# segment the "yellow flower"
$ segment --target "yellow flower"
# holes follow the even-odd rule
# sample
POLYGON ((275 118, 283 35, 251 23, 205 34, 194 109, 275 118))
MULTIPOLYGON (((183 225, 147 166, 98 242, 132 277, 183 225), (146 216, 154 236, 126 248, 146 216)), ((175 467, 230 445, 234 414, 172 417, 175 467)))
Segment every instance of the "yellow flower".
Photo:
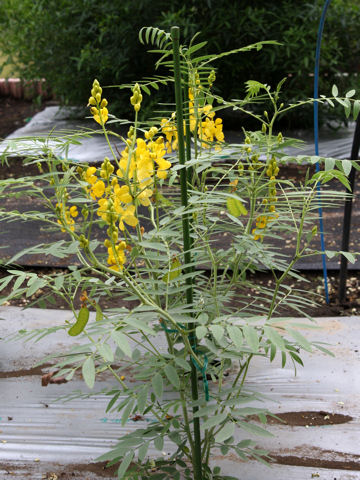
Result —
POLYGON ((98 200, 99 208, 97 212, 97 215, 101 217, 105 222, 109 223, 110 221, 110 213, 108 209, 108 205, 109 203, 107 199, 106 198, 102 198, 98 200))
POLYGON ((138 223, 138 220, 135 215, 135 207, 134 205, 130 205, 125 209, 124 209, 120 207, 118 213, 120 214, 119 227, 121 231, 125 230, 124 222, 129 225, 135 228, 138 223))
POLYGON ((97 178, 95 174, 96 172, 96 167, 88 167, 85 173, 85 180, 89 183, 93 185, 97 180, 97 178))
POLYGON ((125 250, 126 248, 126 244, 123 240, 121 242, 113 247, 112 245, 108 247, 108 256, 107 263, 109 264, 109 268, 110 268, 116 271, 122 270, 124 264, 126 260, 125 250))
MULTIPOLYGON (((64 210, 65 210, 63 213, 63 204, 61 203, 56 203, 56 208, 60 217, 57 221, 58 224, 64 226, 62 227, 67 227, 72 231, 76 230, 75 229, 75 222, 73 217, 79 216, 78 215, 77 207, 73 206, 69 208, 65 206, 64 210)), ((66 232, 66 228, 62 228, 61 230, 62 232, 66 232)))
POLYGON ((167 177, 167 170, 171 167, 171 163, 167 160, 163 158, 158 158, 160 159, 156 159, 156 161, 158 165, 157 173, 157 177, 161 179, 166 179, 167 177))
POLYGON ((93 199, 96 200, 96 198, 102 197, 105 191, 105 185, 103 181, 102 180, 98 180, 92 187, 90 191, 90 193, 93 199))
POLYGON ((105 107, 98 109, 98 113, 96 114, 94 114, 94 120, 101 125, 105 124, 108 119, 108 109, 105 107))
POLYGON ((101 125, 104 125, 108 119, 108 111, 106 107, 108 103, 106 99, 101 97, 102 93, 102 89, 98 81, 94 80, 91 92, 91 96, 89 99, 88 105, 91 106, 90 111, 93 116, 95 121, 101 125))
POLYGON ((127 171, 128 173, 128 177, 129 179, 133 178, 134 173, 136 169, 136 165, 135 156, 134 152, 132 153, 130 161, 129 159, 130 151, 129 153, 129 148, 127 145, 124 150, 121 153, 121 157, 119 163, 120 168, 116 172, 118 177, 123 178, 127 171))
POLYGON ((77 206, 71 206, 69 210, 69 214, 70 212, 71 217, 75 218, 79 215, 78 214, 77 206))
POLYGON ((129 187, 126 185, 122 185, 120 188, 119 184, 115 184, 113 188, 114 195, 116 199, 120 202, 125 203, 130 203, 134 200, 129 192, 129 187))
POLYGON ((150 204, 150 198, 151 198, 153 194, 153 190, 149 189, 150 188, 146 188, 140 192, 137 197, 137 198, 143 206, 149 206, 150 204))
POLYGON ((163 132, 165 136, 167 141, 166 144, 167 153, 171 153, 173 151, 177 150, 178 146, 178 137, 177 130, 175 126, 175 123, 168 119, 163 118, 160 123, 163 132))

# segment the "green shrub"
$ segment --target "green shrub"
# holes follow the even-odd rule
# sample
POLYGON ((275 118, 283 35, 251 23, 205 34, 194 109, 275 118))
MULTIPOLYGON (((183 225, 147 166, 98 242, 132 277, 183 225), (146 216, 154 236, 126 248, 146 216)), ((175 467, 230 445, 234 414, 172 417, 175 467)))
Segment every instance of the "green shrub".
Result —
MULTIPOLYGON (((261 40, 277 40, 284 45, 268 47, 256 53, 251 52, 241 58, 241 62, 231 57, 226 57, 219 62, 218 87, 227 98, 240 98, 244 92, 244 81, 250 78, 275 85, 281 78, 288 76, 287 99, 297 100, 313 94, 313 81, 310 75, 313 71, 317 29, 323 3, 314 0, 305 3, 292 0, 279 1, 270 5, 256 0, 251 3, 240 1, 234 9, 233 2, 208 0, 200 2, 193 0, 167 2, 163 0, 104 0, 100 2, 92 0, 2 0, 0 7, 0 27, 6 33, 0 40, 0 49, 18 64, 24 78, 45 77, 58 97, 65 103, 84 103, 89 87, 89 78, 98 77, 103 85, 124 84, 153 74, 152 57, 140 49, 135 33, 144 24, 153 24, 165 29, 174 24, 179 24, 188 40, 196 31, 202 31, 200 39, 208 38, 207 52, 213 53, 238 47, 261 40)), ((328 11, 322 47, 320 90, 327 94, 333 82, 341 87, 354 87, 359 66, 360 43, 357 30, 360 19, 360 12, 354 0, 333 0, 328 11), (337 76, 343 72, 350 76, 337 76)), ((287 120, 298 125, 310 126, 312 121, 310 107, 287 120)), ((117 115, 127 115, 128 107, 121 100, 121 94, 111 94, 112 105, 116 101, 117 115)), ((161 98, 158 93, 154 100, 165 100, 166 91, 161 98)), ((153 109, 149 104, 148 113, 153 109)))

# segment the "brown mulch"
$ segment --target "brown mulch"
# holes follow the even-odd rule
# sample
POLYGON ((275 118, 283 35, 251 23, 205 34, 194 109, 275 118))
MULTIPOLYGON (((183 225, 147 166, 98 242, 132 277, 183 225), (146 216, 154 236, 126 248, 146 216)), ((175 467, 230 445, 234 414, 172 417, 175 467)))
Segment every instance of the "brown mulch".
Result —
MULTIPOLYGON (((337 298, 338 282, 338 272, 330 272, 329 276, 330 288, 330 305, 326 305, 323 298, 317 300, 319 305, 311 309, 311 315, 316 316, 360 315, 360 272, 353 270, 349 272, 347 283, 347 296, 345 304, 339 305, 337 298)), ((0 97, 0 138, 3 138, 22 126, 36 113, 44 108, 48 104, 44 103, 40 106, 36 105, 29 101, 0 97)), ((17 178, 26 175, 38 175, 38 170, 35 164, 24 167, 21 161, 15 161, 6 166, 0 166, 0 180, 8 177, 17 178)), ((322 295, 324 290, 321 270, 317 271, 305 271, 301 273, 307 281, 300 285, 305 290, 322 295)), ((297 179, 302 177, 304 172, 301 167, 288 166, 290 167, 282 167, 281 171, 283 178, 297 179)), ((251 278, 259 285, 269 287, 273 285, 272 276, 268 273, 258 273, 251 278)), ((38 292, 31 298, 24 298, 10 301, 11 305, 27 306, 47 292, 38 292)), ((342 224, 341 214, 339 214, 330 225, 330 232, 338 232, 342 224)), ((351 246, 354 251, 358 250, 359 235, 355 233, 360 231, 359 223, 356 227, 351 246)), ((66 304, 59 298, 53 303, 47 303, 47 308, 67 308, 66 304)), ((108 302, 104 302, 103 308, 117 306, 118 301, 112 299, 108 302)), ((36 271, 46 273, 52 270, 48 267, 36 271)), ((357 192, 360 192, 360 182, 357 182, 357 192)), ((3 271, 0 271, 0 278, 7 274, 3 271)), ((291 313, 286 311, 281 314, 291 313)), ((254 292, 249 290, 250 295, 254 292)))
POLYGON ((4 138, 19 128, 23 126, 37 113, 45 108, 48 104, 54 102, 44 102, 40 104, 36 104, 32 101, 21 99, 16 99, 9 97, 0 97, 0 139, 4 138))

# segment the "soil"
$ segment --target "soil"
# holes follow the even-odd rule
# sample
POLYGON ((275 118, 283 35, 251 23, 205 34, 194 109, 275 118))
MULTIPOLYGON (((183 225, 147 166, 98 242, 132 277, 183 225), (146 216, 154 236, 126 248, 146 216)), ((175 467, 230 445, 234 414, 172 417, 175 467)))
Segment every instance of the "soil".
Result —
MULTIPOLYGON (((300 274, 305 278, 304 282, 297 282, 297 286, 305 290, 321 295, 317 299, 317 306, 311 307, 311 311, 305 312, 315 316, 360 315, 360 271, 354 270, 349 270, 346 293, 346 301, 340 305, 337 298, 338 286, 338 271, 328 271, 330 302, 328 306, 323 297, 324 290, 321 270, 305 271, 300 274)), ((28 101, 9 98, 0 97, 0 139, 4 137, 23 125, 37 112, 43 109, 47 104, 38 106, 28 101)), ((17 161, 10 161, 8 166, 3 165, 0 169, 0 180, 6 178, 17 178, 27 175, 38 175, 38 169, 36 165, 29 165, 25 166, 17 158, 17 161)), ((360 231, 360 215, 357 214, 359 199, 355 199, 353 206, 353 218, 351 246, 352 251, 360 251, 360 235, 356 234, 360 231)), ((9 304, 23 307, 32 305, 46 295, 46 290, 40 290, 30 298, 23 298, 11 300, 9 304)), ((342 213, 339 212, 331 217, 330 224, 326 227, 331 233, 329 248, 333 248, 330 241, 341 231, 342 213)), ((282 177, 295 180, 304 177, 303 167, 286 166, 281 168, 282 177)), ((271 275, 265 272, 250 276, 250 280, 261 286, 272 287, 274 283, 271 275)), ((56 298, 46 303, 46 308, 67 308, 65 302, 60 299, 56 298)), ((35 270, 40 275, 56 271, 65 273, 67 269, 45 267, 41 266, 35 270)), ((103 302, 102 308, 117 307, 119 300, 112 299, 108 302, 103 302)), ((283 309, 280 313, 284 315, 290 314, 294 316, 294 312, 283 309)), ((251 296, 256 291, 249 288, 247 294, 251 296)), ((357 181, 356 192, 360 192, 360 181, 357 181)), ((0 271, 0 279, 6 275, 6 271, 0 271)), ((79 299, 75 299, 75 306, 80 307, 79 299)), ((288 284, 290 285, 295 281, 290 279, 288 284)), ((30 267, 28 271, 33 271, 35 267, 30 267)), ((291 244, 291 238, 286 243, 291 244)), ((2 295, 7 293, 6 289, 2 295)))
POLYGON ((19 128, 23 126, 37 113, 45 108, 50 102, 45 102, 40 105, 34 103, 30 101, 8 97, 0 97, 0 139, 5 137, 19 128))
MULTIPOLYGON (((91 478, 115 478, 118 467, 118 465, 116 465, 106 468, 107 462, 98 462, 96 463, 61 465, 53 463, 51 465, 39 463, 33 470, 41 470, 44 480, 73 480, 77 478, 89 478, 84 475, 92 473, 91 478)), ((24 467, 19 465, 0 463, 0 470, 7 471, 10 479, 12 474, 13 476, 16 469, 22 471, 24 467)), ((22 478, 26 478, 31 479, 33 474, 27 470, 29 470, 29 466, 25 465, 27 471, 22 478)))
POLYGON ((267 417, 268 424, 277 424, 289 426, 306 426, 304 427, 330 425, 346 423, 351 421, 352 417, 348 415, 339 414, 322 411, 300 411, 298 412, 291 412, 277 413, 275 417, 267 417))

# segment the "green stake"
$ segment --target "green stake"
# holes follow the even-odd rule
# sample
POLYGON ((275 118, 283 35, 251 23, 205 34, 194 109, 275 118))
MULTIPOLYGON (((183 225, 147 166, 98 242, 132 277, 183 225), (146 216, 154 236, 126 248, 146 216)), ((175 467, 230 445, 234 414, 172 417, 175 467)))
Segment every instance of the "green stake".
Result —
MULTIPOLYGON (((179 41, 180 33, 180 28, 175 26, 171 28, 171 35, 173 47, 174 73, 175 87, 176 115, 178 138, 179 161, 181 165, 185 165, 185 145, 183 125, 183 112, 182 91, 180 67, 179 41)), ((201 449, 200 421, 198 417, 193 419, 194 433, 194 451, 193 456, 194 476, 194 480, 202 480, 201 449)), ((189 215, 186 211, 182 217, 184 256, 185 265, 190 265, 191 261, 191 248, 192 244, 190 234, 190 226, 189 215)), ((188 204, 187 183, 187 173, 185 168, 180 169, 181 198, 182 204, 186 210, 188 204)), ((195 365, 191 361, 191 379, 192 397, 194 401, 198 401, 198 388, 197 371, 195 365)), ((192 277, 186 278, 186 294, 187 304, 193 305, 193 282, 192 277)), ((190 339, 193 350, 196 348, 196 338, 194 336, 190 339)), ((190 322, 189 328, 194 331, 195 325, 190 322)), ((191 267, 186 267, 185 272, 187 273, 191 271, 191 267)), ((193 407, 193 413, 197 413, 198 407, 193 407)))

